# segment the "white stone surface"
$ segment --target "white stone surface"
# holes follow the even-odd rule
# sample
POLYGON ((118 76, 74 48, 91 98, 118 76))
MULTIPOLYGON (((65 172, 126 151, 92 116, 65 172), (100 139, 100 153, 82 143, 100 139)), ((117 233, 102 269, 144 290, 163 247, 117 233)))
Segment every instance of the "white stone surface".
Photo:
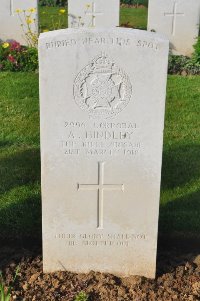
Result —
MULTIPOLYGON (((20 43, 27 46, 27 42, 25 38, 25 33, 23 32, 21 24, 25 24, 25 20, 22 12, 20 15, 22 20, 22 22, 19 18, 18 13, 16 13, 17 8, 18 9, 22 10, 26 10, 26 16, 30 15, 30 12, 27 12, 28 9, 33 8, 37 8, 38 1, 36 0, 1 0, 0 11, 0 39, 4 41, 7 40, 15 40, 20 43)), ((33 13, 31 13, 31 19, 35 19, 37 21, 32 24, 30 24, 30 27, 32 31, 37 32, 38 28, 38 20, 37 11, 33 13), (36 22, 36 27, 35 25, 36 22)))
POLYGON ((170 48, 174 54, 190 56, 194 51, 193 45, 196 43, 196 39, 198 36, 199 31, 200 13, 200 0, 149 0, 148 15, 148 31, 154 30, 159 33, 165 34, 170 41, 170 48))
POLYGON ((169 42, 157 34, 143 31, 127 29, 70 29, 41 34, 39 44, 40 76, 41 129, 42 188, 44 271, 67 270, 78 272, 87 272, 91 270, 113 273, 124 276, 136 274, 151 277, 155 277, 159 202, 165 102, 168 54, 169 42))
POLYGON ((119 26, 120 8, 120 0, 93 0, 89 1, 85 0, 68 0, 68 28, 78 28, 83 27, 87 28, 106 27, 106 28, 115 27, 119 26))

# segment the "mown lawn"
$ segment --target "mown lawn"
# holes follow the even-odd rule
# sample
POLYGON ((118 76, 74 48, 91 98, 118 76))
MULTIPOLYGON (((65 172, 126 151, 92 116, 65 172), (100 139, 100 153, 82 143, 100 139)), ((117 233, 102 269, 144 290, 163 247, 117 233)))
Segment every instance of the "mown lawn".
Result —
POLYGON ((167 233, 178 231, 185 233, 190 232, 200 233, 200 146, 200 77, 191 77, 171 76, 168 82, 166 116, 163 159, 162 182, 160 218, 160 230, 167 233))
POLYGON ((41 211, 40 206, 41 202, 40 189, 40 162, 39 139, 39 112, 38 101, 39 97, 38 92, 38 75, 29 73, 0 73, 0 112, 1 120, 0 143, 0 236, 2 238, 14 238, 32 235, 34 238, 41 234, 41 211))
MULTIPOLYGON (((45 30, 51 30, 61 28, 65 28, 68 26, 67 17, 67 9, 64 15, 59 13, 60 8, 56 7, 40 7, 39 9, 40 25, 40 29, 42 33, 45 30)), ((145 8, 121 8, 120 21, 121 26, 125 26, 142 29, 146 29, 147 25, 147 8, 143 7, 145 8)))
MULTIPOLYGON (((0 109, 1 123, 0 146, 0 238, 21 238, 30 236, 34 239, 41 236, 41 203, 40 180, 39 122, 38 75, 29 73, 0 73, 0 109)), ((199 216, 200 208, 200 120, 199 116, 200 108, 200 77, 190 77, 170 76, 168 82, 166 113, 166 121, 164 143, 161 198, 160 215, 160 233, 172 234, 177 232, 187 235, 193 234, 197 236, 200 232, 200 220, 199 216)))
POLYGON ((60 14, 59 12, 61 8, 57 7, 39 7, 39 15, 40 31, 42 32, 45 30, 54 30, 60 28, 67 28, 68 24, 67 9, 66 12, 64 14, 60 14))
POLYGON ((147 17, 148 9, 146 8, 121 8, 120 25, 123 26, 123 27, 128 25, 129 26, 135 28, 146 30, 147 26, 147 17))

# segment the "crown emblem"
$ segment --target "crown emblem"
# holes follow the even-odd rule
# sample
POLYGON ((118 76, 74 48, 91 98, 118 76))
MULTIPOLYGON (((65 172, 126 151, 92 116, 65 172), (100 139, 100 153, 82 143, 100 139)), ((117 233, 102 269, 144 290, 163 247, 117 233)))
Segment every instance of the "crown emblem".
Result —
POLYGON ((106 54, 103 54, 101 55, 97 58, 93 60, 92 64, 94 72, 98 73, 102 73, 106 74, 108 73, 112 73, 112 71, 114 63, 111 59, 110 60, 106 54))

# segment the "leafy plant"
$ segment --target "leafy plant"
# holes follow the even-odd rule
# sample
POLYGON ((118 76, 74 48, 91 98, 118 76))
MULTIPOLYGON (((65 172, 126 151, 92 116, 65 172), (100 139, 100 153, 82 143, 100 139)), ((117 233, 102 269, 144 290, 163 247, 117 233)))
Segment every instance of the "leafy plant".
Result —
POLYGON ((196 44, 193 46, 195 51, 194 52, 193 56, 192 58, 194 62, 195 60, 195 62, 200 64, 200 37, 198 37, 197 40, 196 44))
POLYGON ((38 69, 38 52, 36 48, 23 46, 19 43, 15 41, 6 41, 8 42, 4 42, 0 43, 0 71, 34 71, 38 69))
POLYGON ((52 25, 51 23, 51 29, 53 30, 57 30, 62 28, 62 24, 64 23, 66 16, 66 9, 62 8, 63 9, 59 9, 58 14, 55 16, 53 15, 50 17, 52 25))
POLYGON ((182 73, 194 75, 200 75, 200 36, 197 40, 197 42, 194 46, 194 52, 191 58, 189 57, 184 56, 180 56, 170 55, 169 58, 169 70, 168 68, 169 74, 182 74, 182 73))
POLYGON ((191 58, 184 56, 170 55, 169 58, 168 74, 180 74, 200 75, 200 62, 196 61, 193 57, 191 58))
POLYGON ((11 291, 18 275, 19 267, 20 266, 18 266, 15 273, 12 283, 9 285, 7 289, 6 290, 6 286, 3 278, 2 272, 0 272, 0 301, 9 301, 11 297, 11 291))
POLYGON ((89 299, 88 295, 84 292, 80 292, 75 298, 74 301, 88 301, 89 299))

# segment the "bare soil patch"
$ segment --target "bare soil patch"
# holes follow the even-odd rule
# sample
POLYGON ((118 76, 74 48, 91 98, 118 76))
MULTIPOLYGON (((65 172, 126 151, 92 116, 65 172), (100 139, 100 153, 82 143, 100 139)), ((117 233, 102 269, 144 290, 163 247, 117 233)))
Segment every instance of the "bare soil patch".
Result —
POLYGON ((34 248, 29 246, 29 248, 18 247, 14 248, 13 246, 8 247, 4 246, 0 248, 0 269, 2 269, 7 284, 11 281, 17 266, 20 265, 19 275, 12 291, 12 300, 22 301, 45 301, 49 300, 66 301, 73 301, 76 295, 81 291, 86 292, 89 296, 89 301, 171 301, 175 300, 180 301, 195 301, 200 300, 200 256, 197 251, 199 249, 189 244, 183 251, 184 245, 180 244, 180 248, 169 249, 163 244, 158 250, 157 275, 155 280, 147 279, 143 277, 134 276, 126 278, 120 278, 110 274, 105 274, 97 273, 92 271, 88 274, 77 274, 66 271, 49 274, 44 274, 42 270, 42 262, 41 247, 34 248))

